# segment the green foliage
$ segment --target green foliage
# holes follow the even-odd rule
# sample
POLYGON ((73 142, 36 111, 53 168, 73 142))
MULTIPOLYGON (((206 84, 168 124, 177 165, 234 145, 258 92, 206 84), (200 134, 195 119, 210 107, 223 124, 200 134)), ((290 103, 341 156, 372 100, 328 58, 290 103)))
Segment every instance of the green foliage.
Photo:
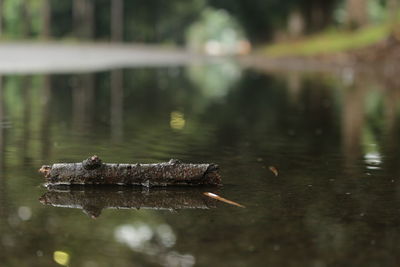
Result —
POLYGON ((267 55, 274 56, 288 56, 292 55, 307 56, 330 53, 341 52, 368 46, 387 37, 390 32, 390 28, 388 24, 368 27, 354 32, 352 31, 330 31, 315 35, 303 40, 297 41, 273 44, 266 47, 264 51, 267 55))
POLYGON ((125 35, 127 41, 146 42, 183 43, 185 38, 184 34, 187 27, 197 19, 205 5, 205 0, 199 0, 190 1, 182 0, 169 1, 157 0, 150 1, 142 0, 137 0, 135 1, 125 1, 125 35))
POLYGON ((236 45, 238 41, 245 39, 243 31, 241 27, 237 22, 234 17, 230 16, 225 10, 217 10, 208 8, 203 11, 199 20, 195 23, 190 26, 187 32, 187 43, 190 48, 197 51, 201 51, 205 44, 209 41, 216 41, 225 46, 229 50, 234 50, 236 45))
POLYGON ((4 5, 3 14, 2 13, 5 26, 4 31, 9 38, 14 38, 33 37, 37 36, 40 32, 41 28, 41 8, 42 0, 33 0, 29 1, 19 0, 4 0, 3 7, 4 5))
POLYGON ((68 1, 50 0, 51 8, 51 28, 52 36, 56 38, 67 37, 72 34, 73 29, 72 14, 72 1, 70 0, 68 1))
POLYGON ((23 1, 21 0, 17 0, 15 1, 4 1, 3 6, 4 10, 3 14, 5 26, 5 32, 11 37, 16 37, 22 34, 22 24, 21 15, 19 10, 21 6, 23 1))
POLYGON ((258 0, 252 1, 240 0, 236 1, 226 0, 209 0, 210 5, 218 8, 222 8, 226 10, 236 17, 241 24, 245 29, 248 35, 253 41, 264 40, 272 37, 273 29, 275 26, 284 24, 288 8, 292 3, 292 1, 266 0, 258 0))
MULTIPOLYGON (((312 33, 323 30, 330 26, 346 23, 346 9, 344 0, 328 0, 324 1, 312 0, 254 0, 250 1, 242 0, 172 0, 168 1, 160 0, 134 0, 130 1, 124 0, 124 41, 151 43, 183 44, 185 40, 185 34, 194 22, 193 28, 198 28, 197 33, 190 33, 191 39, 200 32, 200 36, 195 37, 201 39, 204 35, 200 25, 206 16, 210 17, 209 23, 214 27, 219 23, 211 18, 210 10, 225 10, 243 30, 248 39, 255 43, 273 40, 276 33, 280 31, 286 32, 288 16, 294 10, 299 11, 304 20, 306 33, 312 33)), ((43 22, 42 6, 46 0, 3 0, 4 7, 2 13, 4 22, 3 37, 14 39, 37 37, 41 35, 43 22)), ((77 38, 74 33, 73 0, 48 0, 51 7, 51 38, 77 38)), ((97 0, 92 2, 94 9, 94 39, 108 40, 110 36, 110 0, 97 0)), ((370 21, 381 23, 387 19, 388 8, 386 1, 369 0, 368 7, 370 21)), ((212 33, 207 33, 207 36, 223 34, 215 28, 212 33)))

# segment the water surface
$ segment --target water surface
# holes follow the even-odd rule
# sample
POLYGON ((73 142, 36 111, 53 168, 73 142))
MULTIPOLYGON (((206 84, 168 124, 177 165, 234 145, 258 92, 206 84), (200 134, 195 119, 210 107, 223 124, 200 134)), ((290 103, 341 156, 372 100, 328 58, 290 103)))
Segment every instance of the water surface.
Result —
POLYGON ((397 266, 399 251, 400 196, 399 185, 399 93, 387 83, 344 73, 329 74, 267 73, 241 68, 233 62, 181 67, 121 69, 95 73, 46 75, 2 76, 0 95, 0 260, 2 266, 210 266, 397 266), (39 200, 48 191, 41 186, 42 179, 36 170, 42 165, 57 162, 77 162, 95 153, 106 162, 159 162, 175 158, 188 162, 214 162, 220 165, 224 186, 220 188, 158 190, 135 188, 104 191, 96 189, 52 192, 51 199, 55 205, 44 205, 39 200), (204 200, 203 191, 210 191, 246 206, 242 208, 204 200), (279 172, 277 177, 268 169, 273 165, 279 172))

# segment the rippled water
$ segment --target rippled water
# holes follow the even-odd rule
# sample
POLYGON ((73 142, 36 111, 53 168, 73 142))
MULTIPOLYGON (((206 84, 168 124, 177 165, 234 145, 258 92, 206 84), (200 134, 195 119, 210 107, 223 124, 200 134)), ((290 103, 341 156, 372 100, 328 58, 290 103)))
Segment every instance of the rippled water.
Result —
POLYGON ((399 137, 400 94, 389 85, 362 77, 347 78, 344 74, 265 73, 241 68, 232 62, 183 67, 130 69, 96 73, 55 75, 3 76, 0 97, 0 254, 1 266, 185 266, 397 266, 399 249, 400 197, 399 137), (214 162, 220 165, 224 184, 223 188, 175 189, 110 188, 62 190, 49 192, 41 186, 42 179, 36 170, 42 165, 57 162, 78 162, 93 154, 98 154, 105 162, 158 162, 176 158, 189 162, 214 162), (202 195, 206 190, 247 206, 241 208, 208 199, 202 195), (271 172, 270 165, 278 170, 278 177, 271 172), (42 204, 44 197, 49 205, 42 204))

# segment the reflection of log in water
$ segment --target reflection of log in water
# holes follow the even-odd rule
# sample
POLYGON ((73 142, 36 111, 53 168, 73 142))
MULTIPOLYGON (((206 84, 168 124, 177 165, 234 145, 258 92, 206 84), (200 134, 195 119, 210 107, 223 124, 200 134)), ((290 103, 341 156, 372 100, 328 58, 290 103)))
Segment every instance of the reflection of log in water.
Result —
POLYGON ((162 189, 141 190, 133 187, 106 187, 93 186, 89 187, 77 186, 75 187, 66 187, 52 188, 41 197, 39 201, 44 204, 58 207, 75 208, 81 209, 90 216, 94 218, 98 217, 103 209, 107 208, 124 209, 164 209, 168 210, 187 209, 207 209, 216 207, 216 200, 211 199, 203 195, 202 191, 192 188, 184 190, 180 188, 162 189))

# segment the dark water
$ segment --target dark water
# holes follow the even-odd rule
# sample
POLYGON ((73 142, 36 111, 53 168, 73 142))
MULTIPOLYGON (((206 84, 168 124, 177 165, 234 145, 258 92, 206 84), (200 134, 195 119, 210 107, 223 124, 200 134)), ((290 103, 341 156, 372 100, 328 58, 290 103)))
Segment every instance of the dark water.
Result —
POLYGON ((398 266, 400 247, 400 186, 399 144, 400 93, 388 84, 347 73, 335 74, 265 73, 241 69, 232 62, 202 66, 116 70, 86 74, 3 76, 0 94, 0 263, 4 266, 159 266, 398 266), (41 165, 56 162, 77 162, 95 153, 108 162, 157 162, 175 158, 188 162, 214 162, 220 165, 224 183, 222 188, 155 190, 144 190, 140 188, 100 190, 94 189, 47 192, 53 206, 40 203, 39 198, 46 193, 37 170, 41 165), (245 209, 207 200, 201 194, 210 191, 245 205, 245 209), (277 177, 268 169, 274 165, 280 173, 277 177))

